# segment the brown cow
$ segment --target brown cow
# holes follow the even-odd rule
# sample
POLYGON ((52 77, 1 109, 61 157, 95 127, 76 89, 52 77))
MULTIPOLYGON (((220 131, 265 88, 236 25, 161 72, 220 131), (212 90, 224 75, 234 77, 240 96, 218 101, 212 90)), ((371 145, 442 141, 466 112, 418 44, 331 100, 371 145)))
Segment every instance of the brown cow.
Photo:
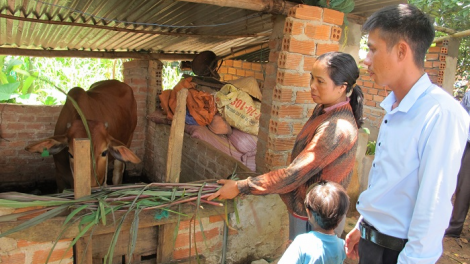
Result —
MULTIPOLYGON (((96 163, 97 180, 92 173, 91 186, 98 186, 97 179, 101 186, 105 183, 108 161, 108 153, 114 157, 113 184, 118 184, 122 182, 122 174, 124 170, 124 162, 140 163, 140 159, 129 149, 137 122, 137 108, 132 89, 126 84, 116 80, 107 80, 94 83, 86 93, 82 88, 76 87, 70 90, 68 94, 76 101, 87 120, 93 144, 93 151, 96 163)), ((46 150, 53 155, 56 168, 56 179, 59 192, 66 188, 73 187, 73 143, 73 138, 88 138, 83 123, 71 102, 68 98, 61 112, 55 127, 54 136, 29 145, 24 149, 30 152, 42 153, 46 150)))

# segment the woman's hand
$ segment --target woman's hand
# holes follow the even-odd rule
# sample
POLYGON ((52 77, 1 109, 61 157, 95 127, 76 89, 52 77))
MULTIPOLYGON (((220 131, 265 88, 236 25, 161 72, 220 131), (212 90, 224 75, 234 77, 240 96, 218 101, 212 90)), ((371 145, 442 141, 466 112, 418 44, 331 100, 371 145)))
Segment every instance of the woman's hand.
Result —
POLYGON ((208 200, 212 200, 216 198, 221 199, 232 199, 234 198, 240 193, 237 186, 237 182, 233 180, 228 180, 222 179, 217 181, 218 184, 222 184, 223 186, 216 192, 210 196, 209 196, 208 200))

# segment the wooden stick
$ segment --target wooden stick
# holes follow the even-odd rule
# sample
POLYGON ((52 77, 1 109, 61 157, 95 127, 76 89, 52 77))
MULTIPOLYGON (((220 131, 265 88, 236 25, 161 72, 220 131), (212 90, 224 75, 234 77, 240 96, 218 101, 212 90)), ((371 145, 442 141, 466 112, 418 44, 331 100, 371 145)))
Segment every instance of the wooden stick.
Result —
MULTIPOLYGON (((89 139, 73 139, 73 150, 74 162, 73 166, 74 172, 74 192, 75 200, 91 194, 91 177, 92 173, 90 153, 90 143, 89 139)), ((91 241, 89 237, 81 237, 75 245, 75 257, 78 263, 88 264, 92 264, 92 245, 91 241)))
POLYGON ((466 30, 458 32, 454 34, 451 34, 447 36, 436 38, 433 41, 433 43, 436 43, 441 42, 448 39, 455 38, 460 38, 468 36, 470 36, 470 29, 468 30, 466 30))

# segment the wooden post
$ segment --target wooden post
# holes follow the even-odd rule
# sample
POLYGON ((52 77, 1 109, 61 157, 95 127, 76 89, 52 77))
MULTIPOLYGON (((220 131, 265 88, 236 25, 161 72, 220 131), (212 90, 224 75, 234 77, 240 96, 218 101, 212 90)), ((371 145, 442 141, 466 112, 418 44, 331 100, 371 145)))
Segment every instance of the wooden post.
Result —
MULTIPOLYGON (((73 139, 73 150, 74 162, 73 166, 74 174, 74 196, 76 200, 80 198, 91 194, 91 173, 92 171, 90 153, 90 143, 89 139, 73 139)), ((75 245, 75 253, 74 257, 77 263, 92 264, 92 245, 91 240, 87 237, 83 237, 79 239, 75 245)))
POLYGON ((188 93, 188 89, 183 89, 178 92, 177 97, 177 101, 176 110, 173 119, 170 131, 168 151, 167 158, 166 173, 166 177, 165 182, 174 183, 179 182, 179 178, 181 170, 181 160, 183 141, 185 121, 186 111, 186 101, 188 93))
MULTIPOLYGON (((177 95, 177 104, 170 131, 167 161, 165 182, 174 183, 179 182, 180 173, 181 171, 181 161, 183 141, 185 121, 186 111, 186 101, 188 93, 188 89, 181 89, 177 95)), ((167 263, 171 261, 174 243, 174 232, 177 227, 175 223, 158 226, 157 263, 167 263)))

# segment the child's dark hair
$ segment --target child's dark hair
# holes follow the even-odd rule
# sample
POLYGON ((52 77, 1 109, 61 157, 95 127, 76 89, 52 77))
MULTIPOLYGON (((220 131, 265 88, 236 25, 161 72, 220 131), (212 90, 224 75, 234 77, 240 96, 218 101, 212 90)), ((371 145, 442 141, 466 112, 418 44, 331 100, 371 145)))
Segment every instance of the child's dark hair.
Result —
POLYGON ((321 228, 327 230, 331 230, 337 227, 343 217, 347 212, 349 205, 349 198, 345 189, 337 183, 323 180, 313 186, 313 187, 308 193, 304 202, 312 217, 321 228))
POLYGON ((351 93, 350 100, 350 104, 353 111, 354 116, 358 128, 361 128, 363 121, 363 106, 364 96, 360 87, 356 85, 356 81, 359 76, 359 70, 353 57, 349 54, 341 52, 329 52, 319 56, 317 59, 319 61, 324 61, 328 68, 327 67, 328 74, 335 84, 336 85, 342 85, 346 82, 346 93, 351 93))

